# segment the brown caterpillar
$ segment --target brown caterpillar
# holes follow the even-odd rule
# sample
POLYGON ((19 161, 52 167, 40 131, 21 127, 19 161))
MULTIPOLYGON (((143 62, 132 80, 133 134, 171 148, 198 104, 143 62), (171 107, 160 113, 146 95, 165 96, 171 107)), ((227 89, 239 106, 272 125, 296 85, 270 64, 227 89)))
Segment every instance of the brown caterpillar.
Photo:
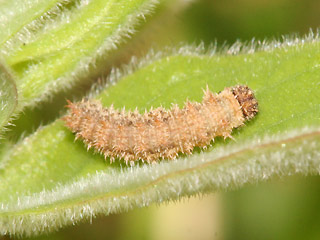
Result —
POLYGON ((116 158, 123 158, 128 164, 140 159, 149 163, 161 159, 175 159, 180 151, 182 153, 191 154, 195 146, 205 148, 216 136, 231 137, 231 133, 232 129, 243 125, 245 121, 254 117, 258 111, 258 103, 251 89, 246 86, 236 86, 232 88, 227 88, 218 94, 211 93, 208 88, 204 92, 203 101, 200 103, 187 101, 182 109, 174 104, 170 110, 166 110, 161 107, 145 113, 141 115, 137 110, 133 112, 127 112, 115 110, 112 105, 110 108, 103 108, 100 102, 95 100, 82 100, 81 102, 73 103, 69 101, 67 107, 71 110, 67 116, 63 117, 67 127, 76 134, 76 138, 81 138, 87 144, 88 148, 94 147, 98 152, 103 153, 105 157, 110 157, 111 163, 116 158))

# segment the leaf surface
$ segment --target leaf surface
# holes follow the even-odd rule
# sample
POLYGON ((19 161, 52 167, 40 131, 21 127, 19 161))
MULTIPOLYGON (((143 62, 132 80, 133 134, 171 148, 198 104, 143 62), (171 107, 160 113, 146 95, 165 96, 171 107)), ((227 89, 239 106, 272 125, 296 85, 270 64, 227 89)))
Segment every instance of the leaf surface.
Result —
POLYGON ((2 233, 30 235, 52 230, 102 213, 106 214, 122 212, 137 207, 143 207, 155 202, 158 203, 194 194, 232 189, 278 176, 297 174, 311 175, 320 173, 320 98, 320 51, 318 38, 311 37, 303 40, 288 40, 282 44, 264 45, 257 51, 250 49, 245 52, 237 52, 231 48, 225 53, 203 53, 195 48, 185 47, 165 53, 147 57, 127 73, 119 77, 116 84, 95 96, 106 106, 113 104, 117 108, 133 109, 137 107, 142 111, 146 108, 162 106, 169 108, 173 102, 182 106, 187 98, 194 101, 201 101, 204 88, 208 85, 211 90, 215 92, 237 84, 246 84, 254 90, 259 103, 260 111, 256 118, 249 122, 244 127, 234 130, 232 135, 236 141, 218 138, 209 149, 200 152, 196 149, 191 156, 182 156, 174 161, 164 161, 150 165, 140 163, 132 167, 126 166, 122 160, 112 164, 106 162, 102 156, 92 151, 87 151, 82 141, 74 141, 74 136, 64 125, 62 120, 58 120, 51 124, 43 127, 11 148, 3 157, 6 167, 0 172, 0 229, 2 233))
POLYGON ((7 124, 17 104, 17 92, 15 83, 13 79, 13 77, 10 73, 7 66, 0 62, 0 113, 1 111, 0 118, 0 134, 2 130, 3 132, 3 127, 7 124))
POLYGON ((120 0, 60 1, 34 1, 28 0, 30 5, 36 8, 23 8, 26 18, 18 25, 11 18, 11 11, 15 16, 21 13, 11 9, 15 4, 5 4, 2 17, 8 22, 10 33, 5 34, 3 43, 0 42, 0 49, 6 62, 14 71, 17 76, 17 86, 19 93, 19 105, 17 111, 26 106, 34 106, 37 102, 42 101, 55 93, 69 88, 82 79, 87 78, 95 73, 98 67, 96 64, 114 49, 134 32, 134 28, 141 19, 153 9, 158 0, 136 0, 130 1, 120 0))

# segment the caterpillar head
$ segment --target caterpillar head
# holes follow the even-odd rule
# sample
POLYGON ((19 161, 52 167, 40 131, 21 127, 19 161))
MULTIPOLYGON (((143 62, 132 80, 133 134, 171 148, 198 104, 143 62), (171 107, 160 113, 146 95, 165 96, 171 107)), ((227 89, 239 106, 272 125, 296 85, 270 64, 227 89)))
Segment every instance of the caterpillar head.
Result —
POLYGON ((254 117, 258 112, 258 103, 255 97, 253 91, 247 86, 243 85, 239 85, 232 88, 231 91, 234 95, 235 97, 238 101, 240 105, 245 119, 248 120, 254 117))

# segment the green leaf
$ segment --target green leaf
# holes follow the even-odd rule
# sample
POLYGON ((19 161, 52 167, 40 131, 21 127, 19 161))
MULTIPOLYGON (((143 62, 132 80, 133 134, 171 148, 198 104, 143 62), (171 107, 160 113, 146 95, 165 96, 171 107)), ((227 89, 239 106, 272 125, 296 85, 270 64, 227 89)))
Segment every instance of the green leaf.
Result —
MULTIPOLYGON (((14 1, 0 1, 0 14, 1 18, 0 25, 0 45, 4 44, 8 40, 26 25, 35 20, 35 21, 49 10, 50 10, 50 14, 54 14, 58 10, 59 6, 56 6, 56 9, 52 8, 57 4, 58 0, 36 1, 38 0, 18 0, 14 1)), ((22 29, 26 31, 28 29, 22 29)), ((64 4, 67 2, 65 0, 64 4)))
POLYGON ((248 184, 278 176, 297 174, 311 175, 320 173, 320 104, 319 100, 320 52, 318 37, 311 37, 301 40, 287 40, 282 44, 275 42, 269 45, 263 45, 258 48, 235 45, 223 53, 206 52, 190 47, 184 47, 159 54, 149 56, 132 68, 127 68, 127 74, 110 79, 118 84, 104 90, 97 97, 106 107, 113 103, 115 107, 138 108, 142 111, 146 108, 162 106, 170 107, 171 103, 182 105, 187 98, 200 101, 202 97, 202 90, 208 84, 210 89, 217 92, 224 88, 238 84, 246 84, 253 89, 259 102, 260 112, 254 119, 241 128, 233 131, 235 141, 219 139, 208 149, 200 152, 196 150, 192 156, 182 156, 174 161, 161 161, 157 164, 149 165, 140 163, 132 167, 127 166, 120 160, 112 164, 106 162, 102 156, 87 149, 81 141, 75 141, 74 136, 64 125, 63 120, 58 120, 48 126, 42 127, 33 134, 15 145, 3 155, 2 161, 6 163, 0 174, 0 229, 1 233, 31 235, 57 229, 63 226, 102 214, 118 213, 134 208, 179 198, 194 194, 233 189, 248 184), (240 53, 238 47, 246 49, 240 53))
MULTIPOLYGON (((5 15, 11 32, 18 31, 4 43, 0 47, 6 61, 13 69, 17 77, 17 86, 19 93, 19 106, 19 110, 26 106, 33 106, 38 102, 43 100, 54 93, 70 87, 81 79, 85 78, 94 73, 97 68, 96 64, 112 50, 116 49, 119 44, 132 33, 139 20, 153 8, 157 0, 135 0, 131 1, 121 0, 93 0, 75 2, 63 1, 55 6, 58 10, 51 12, 43 12, 56 1, 38 3, 34 1, 29 2, 39 8, 35 12, 27 10, 24 25, 17 26, 5 15), (35 21, 30 21, 36 17, 35 21), (18 27, 22 28, 19 32, 18 27)), ((10 15, 10 11, 4 10, 4 14, 10 15)))
POLYGON ((9 71, 7 66, 0 62, 0 113, 1 111, 0 118, 0 134, 2 130, 3 132, 3 127, 7 124, 16 106, 17 102, 17 92, 16 88, 15 83, 12 76, 9 71))

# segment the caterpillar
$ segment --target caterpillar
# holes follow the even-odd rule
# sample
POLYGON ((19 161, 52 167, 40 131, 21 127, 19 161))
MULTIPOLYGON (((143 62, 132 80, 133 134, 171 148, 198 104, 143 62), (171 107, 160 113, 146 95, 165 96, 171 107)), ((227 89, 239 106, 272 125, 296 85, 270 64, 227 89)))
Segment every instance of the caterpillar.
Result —
POLYGON ((176 104, 169 110, 160 107, 141 114, 136 110, 127 112, 117 110, 112 107, 104 108, 98 100, 83 100, 79 102, 73 103, 69 101, 67 106, 70 110, 68 114, 63 118, 65 124, 72 132, 76 134, 76 138, 82 139, 89 149, 92 147, 99 152, 104 154, 105 158, 109 157, 112 163, 116 158, 121 158, 127 162, 133 163, 137 160, 147 161, 149 163, 162 159, 175 159, 179 153, 191 154, 195 146, 206 148, 215 137, 220 136, 226 138, 231 136, 232 129, 244 125, 244 122, 253 118, 258 112, 258 103, 252 91, 249 87, 240 85, 230 88, 226 88, 218 94, 213 93, 207 88, 204 92, 204 96, 201 103, 187 101, 181 110, 176 104))

